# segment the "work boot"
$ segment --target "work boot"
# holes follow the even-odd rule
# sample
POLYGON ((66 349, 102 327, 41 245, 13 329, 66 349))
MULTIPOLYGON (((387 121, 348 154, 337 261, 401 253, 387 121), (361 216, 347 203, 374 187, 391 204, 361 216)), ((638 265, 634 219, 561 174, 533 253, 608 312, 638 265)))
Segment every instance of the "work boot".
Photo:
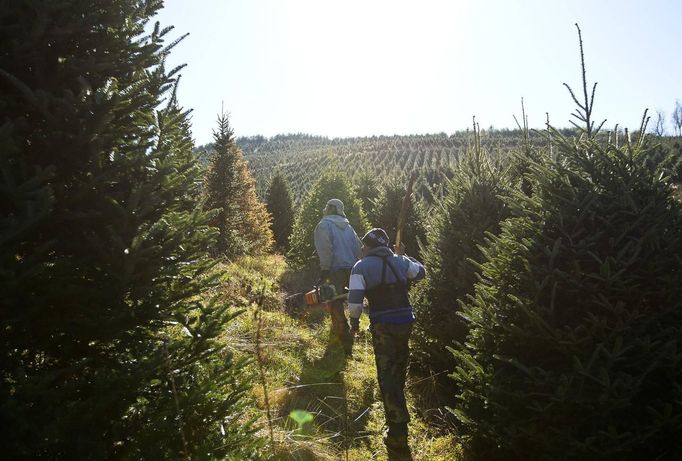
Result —
POLYGON ((407 423, 402 423, 398 424, 390 424, 386 435, 384 438, 384 443, 387 449, 388 459, 390 461, 412 461, 411 451, 408 444, 407 423))

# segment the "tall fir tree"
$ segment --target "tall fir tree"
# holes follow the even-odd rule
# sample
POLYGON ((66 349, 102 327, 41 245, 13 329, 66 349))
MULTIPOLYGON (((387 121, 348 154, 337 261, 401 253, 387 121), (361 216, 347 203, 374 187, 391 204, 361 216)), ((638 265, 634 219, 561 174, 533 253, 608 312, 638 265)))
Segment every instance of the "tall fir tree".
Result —
POLYGON ((530 459, 605 460, 677 459, 682 451, 682 356, 679 345, 682 328, 682 204, 674 199, 669 179, 652 161, 644 140, 645 118, 636 141, 600 138, 592 116, 594 89, 588 94, 582 44, 580 38, 584 101, 579 101, 568 87, 578 107, 576 117, 586 125, 574 138, 564 138, 559 131, 549 128, 555 153, 545 162, 527 161, 532 194, 518 192, 509 202, 513 216, 502 223, 502 233, 491 237, 483 252, 482 279, 462 313, 471 326, 466 343, 453 350, 460 364, 452 375, 461 389, 455 412, 468 436, 469 458, 476 460, 525 460, 530 459))
POLYGON ((288 250, 288 241, 292 228, 294 215, 292 198, 289 186, 285 178, 279 169, 272 178, 268 187, 266 194, 266 207, 272 218, 272 230, 276 246, 280 251, 285 252, 288 250))
POLYGON ((515 216, 504 222, 500 236, 491 238, 482 267, 483 283, 477 284, 474 299, 462 310, 472 326, 465 347, 455 350, 459 365, 453 376, 460 390, 456 413, 468 433, 472 459, 555 459, 578 460, 625 459, 674 459, 682 448, 677 435, 682 429, 682 361, 677 344, 682 331, 682 274, 679 263, 682 252, 682 209, 658 171, 645 161, 648 153, 639 146, 600 145, 592 139, 561 139, 559 132, 552 132, 560 156, 547 166, 529 161, 529 174, 537 185, 533 197, 518 193, 511 202, 515 216))
MULTIPOLYGON (((384 229, 392 241, 396 238, 399 215, 406 192, 406 185, 397 178, 386 182, 379 188, 378 195, 374 200, 368 214, 368 219, 372 227, 380 227, 384 229)), ((418 203, 412 193, 408 199, 405 220, 401 234, 401 241, 405 246, 407 254, 414 257, 420 257, 419 243, 425 239, 425 212, 422 205, 418 203)))
POLYGON ((373 207, 373 203, 379 197, 379 186, 376 175, 368 168, 363 168, 360 172, 353 177, 353 182, 357 192, 357 197, 361 200, 363 209, 366 214, 370 214, 373 207))
POLYGON ((422 256, 427 270, 427 277, 413 292, 417 320, 415 326, 413 354, 417 357, 416 362, 421 371, 437 377, 435 382, 439 384, 436 396, 442 401, 452 403, 456 385, 447 375, 456 369, 457 363, 447 348, 466 339, 468 328, 465 321, 459 316, 460 306, 474 291, 474 286, 478 280, 478 268, 476 262, 482 259, 480 247, 488 233, 497 234, 500 229, 500 222, 508 216, 509 210, 502 198, 510 193, 509 180, 501 163, 480 149, 477 130, 474 130, 476 141, 473 148, 465 153, 454 170, 453 176, 447 184, 447 194, 435 208, 422 256))
POLYGON ((0 379, 0 419, 3 456, 9 459, 169 459, 236 455, 240 458, 255 458, 260 445, 251 423, 243 419, 248 378, 216 339, 231 315, 223 304, 200 302, 197 296, 218 284, 209 274, 215 263, 204 251, 215 241, 216 232, 207 225, 209 216, 196 206, 200 195, 200 170, 192 157, 187 113, 178 107, 173 90, 178 69, 166 71, 163 60, 176 42, 164 47, 164 40, 171 28, 144 30, 161 5, 160 1, 115 0, 104 2, 83 1, 4 4, 0 11, 0 166, 0 283, 3 288, 3 307, 0 316, 3 373, 0 379))
POLYGON ((219 238, 214 253, 229 258, 246 254, 260 254, 270 250, 273 242, 273 235, 270 225, 270 217, 265 206, 257 197, 255 184, 241 150, 235 140, 234 133, 229 124, 229 117, 222 112, 217 121, 218 126, 214 133, 213 153, 205 182, 205 208, 218 210, 211 224, 219 229, 219 238))
POLYGON ((308 192, 296 214, 289 243, 288 259, 294 267, 300 267, 316 263, 314 241, 314 230, 322 217, 322 211, 329 199, 338 198, 343 202, 346 216, 358 235, 361 236, 369 227, 360 201, 357 197, 347 176, 336 169, 332 169, 323 174, 308 192))

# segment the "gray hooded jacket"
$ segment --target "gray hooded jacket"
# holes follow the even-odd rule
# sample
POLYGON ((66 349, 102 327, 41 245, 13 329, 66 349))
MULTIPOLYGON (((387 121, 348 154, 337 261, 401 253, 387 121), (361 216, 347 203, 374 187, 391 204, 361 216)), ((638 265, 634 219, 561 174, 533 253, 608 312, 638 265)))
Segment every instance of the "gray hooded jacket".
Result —
POLYGON ((314 234, 314 241, 317 253, 320 260, 320 270, 326 270, 333 271, 352 268, 356 261, 360 260, 362 244, 356 233, 346 218, 338 215, 328 215, 323 217, 316 227, 314 234))

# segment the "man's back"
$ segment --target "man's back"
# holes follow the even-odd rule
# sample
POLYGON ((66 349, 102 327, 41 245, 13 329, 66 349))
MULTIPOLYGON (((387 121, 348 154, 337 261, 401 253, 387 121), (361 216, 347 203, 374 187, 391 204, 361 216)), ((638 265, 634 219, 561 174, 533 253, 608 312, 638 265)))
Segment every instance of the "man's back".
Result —
POLYGON ((349 309, 351 317, 358 317, 362 311, 362 300, 366 295, 370 301, 370 318, 372 322, 389 323, 405 323, 414 321, 414 316, 412 308, 407 297, 407 282, 424 278, 425 272, 423 265, 410 257, 395 254, 387 247, 382 246, 369 250, 365 257, 356 263, 352 270, 349 287, 349 309), (376 294, 375 290, 394 285, 376 294))
POLYGON ((323 217, 317 226, 314 233, 315 241, 315 245, 320 261, 320 266, 321 270, 335 271, 341 269, 350 269, 360 257, 361 243, 353 228, 345 217, 337 215, 328 215, 323 217))

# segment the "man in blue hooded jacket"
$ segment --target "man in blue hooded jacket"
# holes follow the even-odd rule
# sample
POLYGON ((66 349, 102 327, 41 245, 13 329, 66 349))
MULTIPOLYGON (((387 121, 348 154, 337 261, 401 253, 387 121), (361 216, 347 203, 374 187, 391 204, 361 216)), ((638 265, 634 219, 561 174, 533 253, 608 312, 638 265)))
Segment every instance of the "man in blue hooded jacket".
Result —
POLYGON ((387 448, 389 460, 412 460, 407 438, 407 424, 410 419, 406 403, 404 392, 409 356, 409 339, 415 317, 408 298, 408 288, 410 281, 419 280, 425 276, 425 267, 413 258, 404 255, 403 247, 396 248, 396 254, 389 247, 389 239, 384 229, 376 228, 369 231, 362 239, 362 250, 363 258, 354 265, 349 284, 348 303, 352 335, 358 330, 360 317, 363 311, 363 298, 367 297, 369 306, 370 327, 377 370, 377 375, 382 397, 388 429, 384 442, 387 448))
POLYGON ((338 297, 330 305, 333 335, 342 343, 346 355, 351 356, 353 340, 344 311, 344 292, 349 279, 351 269, 361 255, 361 242, 345 215, 343 202, 338 199, 331 199, 327 203, 323 213, 323 217, 316 227, 314 233, 314 241, 320 264, 320 278, 324 281, 328 281, 334 284, 338 297))

